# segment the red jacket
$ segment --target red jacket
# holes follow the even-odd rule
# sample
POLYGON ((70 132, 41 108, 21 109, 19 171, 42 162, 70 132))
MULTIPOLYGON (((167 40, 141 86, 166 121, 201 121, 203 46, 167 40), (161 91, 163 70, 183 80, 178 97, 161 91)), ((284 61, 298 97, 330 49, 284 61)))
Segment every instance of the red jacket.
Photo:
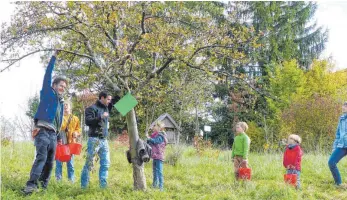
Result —
POLYGON ((295 146, 291 148, 287 145, 286 149, 284 153, 283 162, 283 164, 286 169, 290 169, 301 170, 301 160, 303 153, 300 146, 298 145, 295 146))

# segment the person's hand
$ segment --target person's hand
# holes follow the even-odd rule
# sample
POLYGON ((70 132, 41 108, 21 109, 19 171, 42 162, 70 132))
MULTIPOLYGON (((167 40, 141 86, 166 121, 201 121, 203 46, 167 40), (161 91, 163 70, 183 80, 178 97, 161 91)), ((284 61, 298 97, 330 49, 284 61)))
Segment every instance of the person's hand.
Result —
POLYGON ((243 160, 242 162, 242 166, 245 167, 249 166, 248 165, 248 161, 247 160, 243 160))
POLYGON ((41 128, 35 128, 32 132, 32 136, 33 140, 38 133, 40 129, 41 128))
POLYGON ((62 139, 59 139, 58 141, 58 145, 62 145, 63 143, 62 144, 62 139))
POLYGON ((56 57, 59 55, 60 51, 58 50, 56 50, 54 54, 55 58, 56 57))
POLYGON ((145 135, 147 136, 145 137, 150 138, 148 134, 145 135))
POLYGON ((108 112, 104 112, 101 117, 103 119, 108 117, 109 115, 109 113, 108 112))
POLYGON ((291 165, 288 165, 287 168, 287 170, 295 169, 295 166, 291 165))

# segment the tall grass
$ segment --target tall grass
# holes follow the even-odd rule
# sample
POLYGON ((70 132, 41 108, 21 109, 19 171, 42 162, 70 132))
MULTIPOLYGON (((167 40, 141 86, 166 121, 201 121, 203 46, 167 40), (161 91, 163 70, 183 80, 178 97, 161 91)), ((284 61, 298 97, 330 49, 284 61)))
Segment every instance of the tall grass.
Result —
MULTIPOLYGON (((1 148, 1 199, 73 199, 269 199, 280 200, 307 199, 347 199, 347 190, 335 188, 327 163, 328 155, 314 154, 307 154, 303 156, 301 177, 302 189, 298 191, 283 182, 284 170, 282 166, 282 154, 250 154, 249 162, 252 167, 252 181, 246 182, 236 182, 233 173, 233 164, 231 160, 231 151, 207 150, 198 155, 193 147, 180 147, 183 149, 181 157, 172 165, 168 162, 164 164, 164 193, 149 187, 152 182, 152 163, 147 163, 145 167, 148 188, 146 192, 138 191, 133 191, 132 168, 127 162, 125 154, 126 148, 115 147, 114 143, 110 141, 111 159, 111 166, 109 170, 108 189, 100 189, 98 182, 99 162, 95 166, 96 171, 91 174, 90 187, 83 191, 80 187, 80 179, 81 171, 85 161, 84 152, 79 156, 75 156, 75 177, 76 181, 73 185, 67 181, 67 172, 65 163, 63 170, 63 182, 56 182, 53 169, 51 180, 47 191, 41 191, 30 196, 25 196, 20 192, 28 179, 34 156, 34 146, 30 143, 18 143, 1 148)), ((344 182, 347 182, 347 158, 339 162, 339 168, 344 182)), ((168 155, 174 153, 178 149, 169 146, 167 150, 168 155)))

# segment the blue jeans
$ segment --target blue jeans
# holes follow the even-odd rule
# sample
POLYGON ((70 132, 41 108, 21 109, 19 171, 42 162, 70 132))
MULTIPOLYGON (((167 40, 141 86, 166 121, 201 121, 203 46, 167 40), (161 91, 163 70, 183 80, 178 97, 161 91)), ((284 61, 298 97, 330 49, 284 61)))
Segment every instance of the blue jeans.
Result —
POLYGON ((158 187, 158 183, 159 183, 159 187, 162 191, 163 189, 163 185, 164 181, 163 174, 163 160, 153 159, 153 186, 154 188, 158 187))
POLYGON ((38 186, 38 181, 40 181, 43 188, 47 188, 50 177, 53 167, 55 156, 57 142, 57 138, 56 133, 52 130, 41 128, 34 140, 35 145, 36 149, 36 156, 30 173, 30 177, 26 184, 27 186, 36 187, 38 186))
MULTIPOLYGON (((73 159, 73 155, 72 155, 70 160, 67 163, 66 161, 67 166, 68 178, 71 182, 74 182, 74 172, 73 159)), ((56 160, 56 164, 55 175, 57 180, 61 180, 62 178, 62 168, 63 162, 62 162, 58 160, 56 160)))
POLYGON ((347 155, 347 148, 336 148, 331 155, 328 162, 329 167, 334 179, 336 185, 340 185, 342 182, 340 174, 338 168, 337 169, 337 164, 343 157, 347 155))
POLYGON ((85 164, 82 171, 81 180, 81 187, 85 189, 88 185, 90 177, 90 172, 93 166, 93 159, 96 154, 98 154, 100 159, 99 179, 99 183, 101 188, 106 188, 107 186, 108 169, 110 165, 110 155, 108 141, 105 139, 100 139, 96 137, 89 137, 87 147, 87 155, 85 164))
POLYGON ((297 176, 297 183, 296 188, 300 189, 301 187, 300 176, 301 172, 299 170, 291 169, 287 169, 287 174, 296 174, 297 176))

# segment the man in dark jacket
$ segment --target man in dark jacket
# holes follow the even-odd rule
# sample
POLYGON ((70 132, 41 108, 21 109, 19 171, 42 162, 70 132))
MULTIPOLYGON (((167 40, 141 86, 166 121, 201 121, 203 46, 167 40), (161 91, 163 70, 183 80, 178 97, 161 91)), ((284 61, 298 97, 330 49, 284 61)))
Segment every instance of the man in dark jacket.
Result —
POLYGON ((118 99, 114 98, 110 95, 105 92, 101 92, 99 95, 99 100, 93 105, 89 107, 85 110, 85 123, 89 126, 87 150, 87 155, 85 164, 82 171, 81 178, 81 188, 87 188, 89 181, 89 174, 91 169, 93 165, 93 160, 94 156, 98 153, 100 160, 99 179, 99 183, 101 188, 106 188, 107 186, 108 169, 110 165, 110 158, 109 147, 107 139, 108 133, 108 125, 109 113, 112 109, 113 105, 118 99))
POLYGON ((33 132, 34 141, 36 148, 36 157, 31 170, 29 179, 26 184, 26 186, 23 191, 26 194, 30 194, 38 189, 38 181, 40 182, 43 189, 47 188, 55 157, 57 138, 61 126, 63 114, 63 94, 65 91, 68 83, 66 79, 61 77, 56 78, 52 84, 52 74, 55 62, 58 52, 56 52, 51 58, 45 73, 43 83, 42 89, 40 92, 40 102, 34 118, 35 122, 35 128, 33 132))

